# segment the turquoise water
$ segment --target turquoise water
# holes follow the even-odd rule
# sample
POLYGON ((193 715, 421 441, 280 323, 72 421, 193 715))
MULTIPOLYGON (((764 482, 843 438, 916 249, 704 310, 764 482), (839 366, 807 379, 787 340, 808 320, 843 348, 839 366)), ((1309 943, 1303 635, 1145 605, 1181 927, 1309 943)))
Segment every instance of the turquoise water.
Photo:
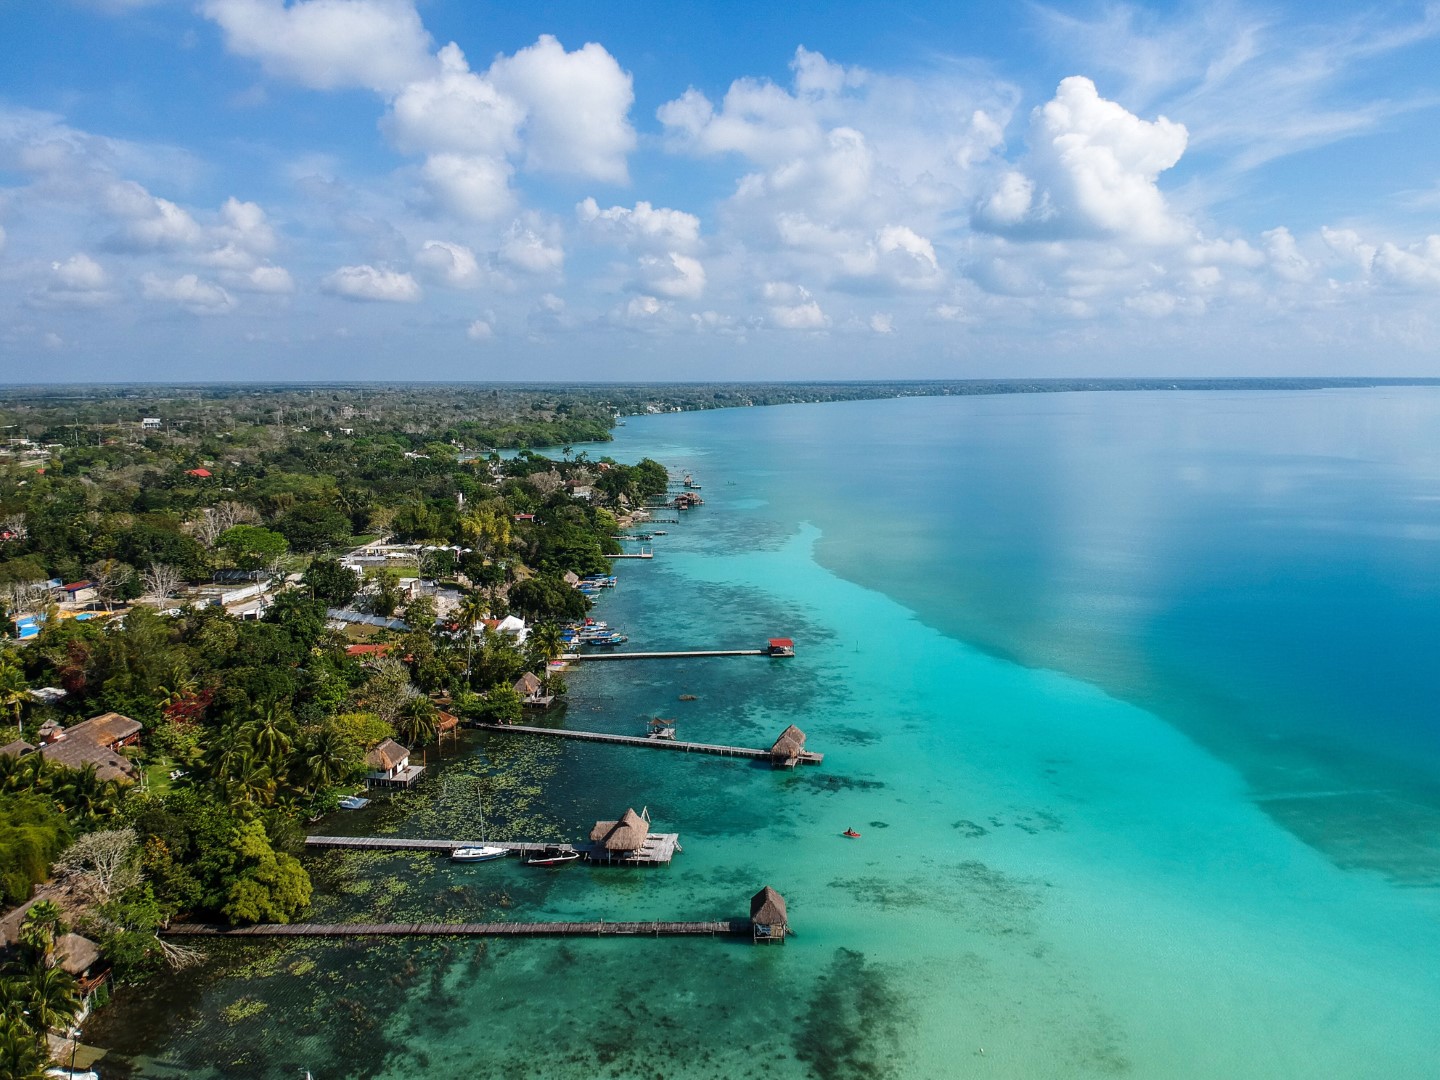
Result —
POLYGON ((602 615, 631 633, 631 647, 747 647, 781 633, 797 638, 798 656, 594 665, 574 674, 567 724, 633 733, 649 715, 675 716, 682 738, 763 745, 794 720, 826 764, 783 774, 731 760, 474 734, 436 763, 422 789, 325 827, 417 835, 465 835, 483 796, 493 836, 575 836, 629 805, 648 805, 657 829, 680 832, 685 851, 664 870, 530 869, 511 863, 461 867, 419 856, 329 856, 314 862, 324 918, 708 918, 744 915, 749 895, 767 882, 785 894, 798 936, 781 949, 698 939, 217 946, 211 967, 113 1007, 88 1036, 113 1047, 111 1075, 240 1075, 552 1077, 1404 1077, 1434 1075, 1440 932, 1433 854, 1436 546, 1440 530, 1440 394, 1387 390, 1296 394, 1103 394, 865 402, 632 419, 609 452, 626 461, 647 453, 701 478, 707 504, 657 539, 655 561, 625 564, 602 615))

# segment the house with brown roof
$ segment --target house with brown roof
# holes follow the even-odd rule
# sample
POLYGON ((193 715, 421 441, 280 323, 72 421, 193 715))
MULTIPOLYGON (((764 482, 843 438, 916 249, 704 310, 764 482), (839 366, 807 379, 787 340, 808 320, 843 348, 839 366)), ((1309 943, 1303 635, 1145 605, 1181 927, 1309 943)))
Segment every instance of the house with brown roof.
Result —
POLYGON ((515 691, 521 698, 522 705, 534 708, 548 708, 554 700, 552 695, 544 694, 543 682, 534 673, 527 671, 516 682, 513 687, 515 691))
POLYGON ((367 786, 392 787, 409 787, 421 776, 425 766, 410 764, 410 751, 394 740, 387 738, 366 755, 365 761, 371 770, 367 775, 367 786))
POLYGON ((806 736, 802 730, 792 724, 783 731, 772 746, 770 753, 772 766, 794 768, 803 752, 806 736))
POLYGON ((621 859, 636 855, 644 848, 650 829, 648 810, 642 815, 636 813, 632 808, 628 808, 619 820, 597 822, 590 832, 590 841, 596 845, 596 856, 606 859, 621 859))
POLYGON ((752 897, 751 908, 752 940, 756 942, 765 942, 780 941, 783 945, 788 929, 786 903, 782 895, 768 885, 752 897))
POLYGON ((139 771, 132 762, 119 753, 122 748, 137 744, 143 727, 139 722, 118 713, 109 712, 64 729, 56 728, 47 734, 38 751, 46 760, 74 770, 94 764, 99 780, 133 781, 139 777, 139 771))

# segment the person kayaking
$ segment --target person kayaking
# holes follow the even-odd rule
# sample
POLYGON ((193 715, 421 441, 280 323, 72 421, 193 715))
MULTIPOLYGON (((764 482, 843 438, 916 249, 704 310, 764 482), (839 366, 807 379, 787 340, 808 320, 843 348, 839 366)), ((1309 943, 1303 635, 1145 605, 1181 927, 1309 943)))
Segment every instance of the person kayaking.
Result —
POLYGON ((852 828, 847 828, 842 835, 851 838, 858 838, 862 835, 852 828))

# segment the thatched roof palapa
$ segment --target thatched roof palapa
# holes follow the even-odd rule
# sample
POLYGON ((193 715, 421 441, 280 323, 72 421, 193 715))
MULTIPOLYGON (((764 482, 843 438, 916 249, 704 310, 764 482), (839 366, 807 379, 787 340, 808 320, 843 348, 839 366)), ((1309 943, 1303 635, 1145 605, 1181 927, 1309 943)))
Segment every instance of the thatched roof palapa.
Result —
POLYGON ((395 740, 387 738, 366 755, 366 764, 377 770, 391 771, 409 757, 409 750, 399 744, 395 740))
POLYGON ((101 948, 94 942, 78 934, 70 933, 62 936, 55 942, 55 954, 58 966, 73 976, 82 976, 101 959, 101 948))
POLYGON ((771 887, 767 885, 753 896, 751 902, 751 921, 756 924, 772 926, 782 926, 787 924, 786 902, 783 897, 771 887))
POLYGON ((619 821, 598 821, 590 833, 590 840, 602 846, 608 851, 636 851, 643 847, 649 834, 650 824, 647 817, 643 817, 629 807, 619 821))
POLYGON ((798 756, 803 750, 806 737, 805 733, 796 726, 792 724, 783 731, 771 748, 771 755, 775 757, 787 758, 798 756))
POLYGON ((534 673, 527 671, 514 683, 514 690, 523 697, 538 695, 541 691, 543 685, 541 681, 534 673))

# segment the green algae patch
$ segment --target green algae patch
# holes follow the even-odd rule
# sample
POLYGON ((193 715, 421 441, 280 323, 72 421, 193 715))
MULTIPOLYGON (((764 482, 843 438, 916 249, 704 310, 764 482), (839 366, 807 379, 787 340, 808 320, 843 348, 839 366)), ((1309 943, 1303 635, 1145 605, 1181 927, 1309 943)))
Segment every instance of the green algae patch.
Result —
POLYGON ((867 962, 863 953, 842 947, 818 981, 811 995, 796 1038, 794 1052, 818 1080, 883 1080, 900 1075, 901 1032, 904 1026, 903 1002, 878 966, 867 962))
POLYGON ((235 1024, 254 1017, 264 1012, 268 1007, 267 1003, 258 999, 243 997, 220 1010, 220 1015, 227 1023, 235 1024))

